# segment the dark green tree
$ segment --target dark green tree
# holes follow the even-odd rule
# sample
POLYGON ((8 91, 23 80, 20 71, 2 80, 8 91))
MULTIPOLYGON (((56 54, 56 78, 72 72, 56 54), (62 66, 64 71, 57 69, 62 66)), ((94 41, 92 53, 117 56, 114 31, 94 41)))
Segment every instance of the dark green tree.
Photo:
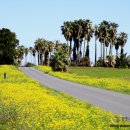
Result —
POLYGON ((6 28, 2 28, 1 30, 0 28, 0 64, 12 64, 14 63, 14 59, 16 56, 16 47, 18 46, 19 42, 20 41, 16 38, 16 34, 15 33, 10 31, 10 30, 6 28))

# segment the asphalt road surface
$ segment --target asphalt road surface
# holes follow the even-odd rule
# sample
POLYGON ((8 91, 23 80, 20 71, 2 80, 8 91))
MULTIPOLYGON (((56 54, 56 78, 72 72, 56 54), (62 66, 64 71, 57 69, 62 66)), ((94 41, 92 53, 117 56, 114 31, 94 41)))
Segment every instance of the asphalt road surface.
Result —
POLYGON ((86 101, 96 106, 111 112, 116 113, 114 114, 119 113, 126 117, 130 117, 130 95, 114 92, 107 90, 91 87, 84 85, 80 85, 82 84, 75 83, 68 81, 63 80, 49 75, 42 72, 31 67, 19 67, 19 69, 25 73, 28 76, 36 80, 42 84, 47 87, 52 88, 55 90, 66 93, 72 96, 81 100, 86 101))

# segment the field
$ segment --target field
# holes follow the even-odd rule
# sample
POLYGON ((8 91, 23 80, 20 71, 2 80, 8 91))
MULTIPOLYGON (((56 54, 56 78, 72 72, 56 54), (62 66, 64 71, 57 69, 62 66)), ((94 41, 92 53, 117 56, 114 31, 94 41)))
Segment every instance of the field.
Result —
MULTIPOLYGON (((8 129, 9 130, 90 130, 101 130, 118 129, 116 128, 110 128, 110 124, 116 124, 116 116, 111 113, 95 107, 88 103, 80 101, 65 94, 57 92, 53 90, 47 88, 41 85, 37 82, 36 81, 31 79, 26 76, 15 67, 14 66, 10 66, 4 65, 6 66, 0 66, 0 130, 8 129), (6 72, 7 74, 7 79, 3 79, 3 73, 6 72)), ((119 121, 118 124, 120 123, 119 121)))
POLYGON ((81 67, 70 67, 68 72, 65 73, 61 72, 53 72, 50 67, 42 66, 38 66, 34 67, 49 74, 60 78, 63 79, 68 80, 79 83, 83 84, 100 88, 106 89, 123 93, 130 94, 130 69, 119 69, 105 68, 101 68, 95 67, 97 68, 81 67))

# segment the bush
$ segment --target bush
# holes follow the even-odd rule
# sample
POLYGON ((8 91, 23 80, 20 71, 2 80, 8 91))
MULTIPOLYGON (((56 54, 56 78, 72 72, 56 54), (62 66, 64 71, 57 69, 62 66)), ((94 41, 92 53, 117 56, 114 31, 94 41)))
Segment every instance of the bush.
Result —
POLYGON ((66 55, 61 51, 59 51, 55 53, 53 59, 51 59, 51 64, 53 72, 54 71, 60 71, 64 72, 67 71, 67 67, 69 63, 68 64, 68 59, 66 55))
POLYGON ((97 67, 103 67, 104 65, 103 59, 99 58, 96 64, 97 67))
POLYGON ((78 66, 85 66, 90 67, 91 66, 90 63, 90 59, 86 56, 87 57, 83 58, 82 59, 78 64, 78 66))
POLYGON ((124 54, 120 54, 120 56, 116 58, 116 67, 119 68, 128 68, 129 66, 129 60, 128 62, 126 55, 128 54, 126 53, 124 54))
POLYGON ((73 67, 77 66, 77 65, 75 61, 71 61, 70 66, 75 66, 73 67))
POLYGON ((26 65, 25 63, 25 67, 30 67, 37 66, 31 63, 29 61, 26 65))

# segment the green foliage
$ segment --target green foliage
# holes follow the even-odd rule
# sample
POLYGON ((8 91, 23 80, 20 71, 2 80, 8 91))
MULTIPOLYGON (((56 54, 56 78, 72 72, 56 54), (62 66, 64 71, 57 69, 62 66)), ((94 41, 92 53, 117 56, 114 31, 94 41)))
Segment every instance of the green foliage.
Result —
POLYGON ((90 58, 86 56, 84 56, 86 57, 81 59, 81 60, 78 64, 78 66, 85 66, 90 67, 90 58))
POLYGON ((51 60, 51 64, 53 72, 54 71, 63 71, 63 72, 67 71, 68 59, 67 55, 64 54, 63 51, 59 51, 54 53, 54 56, 51 60))
POLYGON ((77 65, 75 61, 71 61, 70 66, 77 66, 77 65))
POLYGON ((116 67, 119 68, 128 68, 129 67, 129 63, 126 56, 127 54, 126 52, 125 54, 121 54, 119 55, 121 56, 117 57, 116 62, 116 67))
POLYGON ((0 28, 0 64, 13 64, 14 62, 14 58, 16 55, 16 51, 15 49, 18 45, 19 41, 20 40, 16 39, 16 35, 15 33, 10 31, 10 30, 6 28, 2 28, 1 30, 0 28))
POLYGON ((104 62, 103 59, 99 58, 99 59, 96 64, 97 67, 103 67, 104 62))
POLYGON ((35 65, 29 62, 26 64, 25 63, 25 67, 34 67, 35 65))

